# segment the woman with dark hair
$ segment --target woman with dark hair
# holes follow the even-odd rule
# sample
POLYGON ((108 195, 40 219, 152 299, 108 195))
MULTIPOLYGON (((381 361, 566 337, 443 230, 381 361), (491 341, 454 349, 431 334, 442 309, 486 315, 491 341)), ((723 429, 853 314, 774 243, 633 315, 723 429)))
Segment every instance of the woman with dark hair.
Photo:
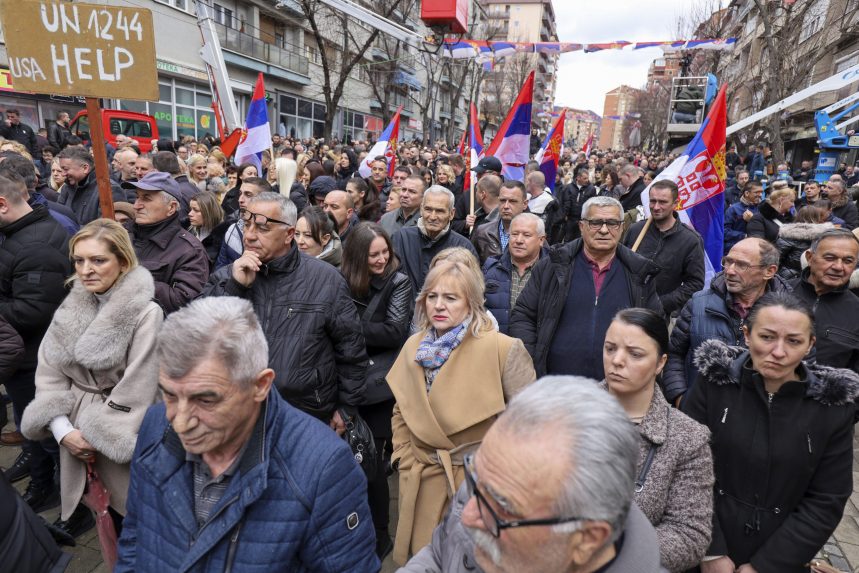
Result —
POLYGON ((361 221, 378 222, 381 217, 381 205, 375 190, 368 185, 365 180, 359 177, 348 179, 345 189, 353 200, 355 213, 361 221))
POLYGON ((319 206, 308 206, 301 213, 295 226, 295 239, 297 247, 302 253, 326 262, 338 268, 341 264, 342 250, 341 241, 336 231, 336 223, 332 216, 327 213, 319 206))
POLYGON ((311 160, 305 164, 301 179, 301 182, 305 189, 310 189, 310 186, 315 179, 325 175, 322 165, 317 160, 311 160))
POLYGON ((618 198, 623 194, 624 189, 620 182, 619 176, 616 170, 612 168, 606 167, 601 171, 602 180, 602 184, 599 189, 598 195, 618 198))
POLYGON ((358 169, 359 165, 358 159, 353 150, 348 148, 342 152, 335 168, 335 177, 342 188, 358 169))
POLYGON ((853 488, 853 446, 854 402, 859 392, 859 375, 850 370, 830 368, 803 361, 815 344, 813 311, 790 293, 767 293, 758 300, 743 325, 747 350, 714 340, 704 342, 694 354, 699 376, 682 403, 686 414, 710 428, 715 474, 713 536, 701 573, 807 573, 808 564, 838 525, 853 488))
POLYGON ((683 572, 699 564, 710 542, 713 472, 708 429, 677 410, 670 407, 656 383, 667 361, 669 338, 667 326, 662 316, 648 309, 630 307, 616 314, 605 336, 603 358, 606 379, 601 384, 617 399, 640 432, 640 446, 635 494, 635 501, 656 529, 662 565, 673 573, 683 572))
POLYGON ((226 231, 230 224, 229 222, 224 222, 224 212, 215 195, 208 191, 196 194, 189 202, 189 216, 190 226, 188 230, 202 243, 206 250, 210 265, 210 270, 214 270, 214 265, 221 247, 226 231))
POLYGON ((364 222, 354 228, 344 249, 341 271, 349 285, 353 300, 361 320, 369 361, 364 402, 358 411, 372 430, 376 446, 378 464, 374 479, 368 483, 368 500, 376 531, 377 553, 381 559, 394 548, 388 530, 390 497, 385 468, 385 458, 390 458, 390 447, 392 436, 391 422, 394 400, 385 378, 407 338, 414 307, 414 291, 406 274, 397 271, 400 263, 394 253, 389 235, 376 223, 364 222))
MULTIPOLYGON (((251 163, 244 163, 236 167, 236 181, 233 187, 230 188, 224 196, 221 205, 226 219, 233 221, 237 220, 239 205, 238 200, 242 183, 245 178, 254 177, 258 177, 257 167, 251 163)), ((228 176, 229 178, 229 171, 227 171, 228 176)))
POLYGON ((419 174, 426 184, 426 189, 433 185, 434 178, 433 173, 429 168, 425 167, 420 169, 419 174))

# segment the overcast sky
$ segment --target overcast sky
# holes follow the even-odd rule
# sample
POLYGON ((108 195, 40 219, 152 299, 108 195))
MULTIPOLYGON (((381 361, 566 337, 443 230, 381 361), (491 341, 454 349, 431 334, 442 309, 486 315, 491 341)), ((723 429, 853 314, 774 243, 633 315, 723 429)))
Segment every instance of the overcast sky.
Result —
MULTIPOLYGON (((628 0, 553 0, 559 38, 560 42, 589 43, 600 43, 624 40, 629 41, 649 41, 674 40, 675 20, 688 9, 691 0, 650 0, 643 2, 628 0)), ((591 110, 602 116, 605 93, 623 84, 638 88, 645 84, 649 64, 663 55, 659 47, 639 50, 610 50, 588 54, 581 51, 560 55, 554 105, 591 110)))

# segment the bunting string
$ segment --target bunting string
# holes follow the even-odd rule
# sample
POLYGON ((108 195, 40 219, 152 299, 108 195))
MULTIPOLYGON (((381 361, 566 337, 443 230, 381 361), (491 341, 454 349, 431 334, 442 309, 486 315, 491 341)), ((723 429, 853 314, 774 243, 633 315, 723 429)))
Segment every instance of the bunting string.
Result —
POLYGON ((444 56, 455 59, 476 58, 486 60, 497 59, 517 53, 559 54, 580 51, 587 53, 593 53, 608 50, 635 50, 658 47, 667 52, 696 49, 707 50, 730 50, 734 48, 738 38, 723 38, 721 39, 704 39, 639 42, 618 41, 603 43, 534 42, 487 41, 464 39, 444 39, 442 52, 444 56))

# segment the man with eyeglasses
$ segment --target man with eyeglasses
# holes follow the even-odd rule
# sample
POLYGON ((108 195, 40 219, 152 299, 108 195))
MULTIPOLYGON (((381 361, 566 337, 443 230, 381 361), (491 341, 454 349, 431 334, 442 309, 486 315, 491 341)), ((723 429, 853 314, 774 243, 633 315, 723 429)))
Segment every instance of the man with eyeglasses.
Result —
MULTIPOLYGON (((238 218, 235 223, 231 224, 226 231, 214 268, 219 269, 230 264, 239 258, 244 251, 243 238, 244 222, 237 213, 232 216, 238 218)), ((239 190, 238 205, 240 210, 246 208, 249 201, 263 192, 269 192, 273 191, 271 184, 265 179, 257 177, 247 177, 243 179, 239 190)))
POLYGON ((751 309, 760 297, 769 292, 782 292, 791 290, 787 283, 776 274, 780 258, 779 252, 771 243, 759 238, 746 238, 736 244, 722 260, 723 270, 713 278, 709 288, 695 293, 683 308, 671 334, 668 360, 662 380, 662 389, 667 401, 677 404, 696 380, 698 371, 692 360, 695 350, 704 342, 711 339, 719 340, 733 346, 746 346, 742 328, 751 309))
POLYGON ((580 375, 600 380, 604 377, 602 351, 604 336, 615 314, 620 310, 631 307, 649 308, 661 314, 663 310, 656 291, 655 276, 660 270, 655 264, 619 243, 622 230, 623 208, 617 199, 597 196, 584 203, 579 224, 582 238, 553 247, 547 256, 540 260, 533 269, 531 278, 517 300, 511 315, 510 335, 521 339, 532 357, 537 375, 556 374, 580 375))
POLYGON ((328 424, 341 435, 345 430, 343 411, 350 417, 354 415, 364 393, 367 361, 366 347, 359 318, 345 280, 336 268, 324 262, 300 253, 294 240, 297 211, 293 202, 278 193, 263 192, 247 201, 239 213, 244 227, 243 236, 244 252, 235 262, 215 272, 204 289, 203 296, 237 296, 251 301, 269 344, 270 367, 277 373, 274 384, 282 396, 294 406, 328 424))
POLYGON ((848 290, 850 280, 859 260, 859 242, 853 233, 844 229, 832 229, 819 235, 804 254, 808 267, 803 270, 800 276, 791 282, 794 294, 813 308, 817 335, 815 347, 817 363, 838 368, 849 368, 859 373, 859 298, 848 290))
POLYGON ((166 313, 174 312, 198 296, 209 277, 209 260, 205 249, 199 240, 180 225, 180 207, 181 195, 179 186, 169 173, 152 171, 138 181, 124 183, 125 189, 132 189, 137 193, 134 205, 136 218, 129 231, 135 251, 141 265, 149 270, 155 282, 155 300, 166 313))
POLYGON ((533 573, 572 571, 579 573, 662 573, 655 530, 632 500, 638 451, 637 432, 616 402, 592 381, 583 377, 544 377, 515 396, 486 435, 477 452, 464 458, 465 480, 453 499, 451 509, 433 534, 432 542, 416 554, 400 571, 406 573, 465 573, 469 571, 533 573))
POLYGON ((837 179, 833 177, 823 186, 831 203, 833 215, 845 221, 843 227, 849 230, 856 229, 859 224, 859 215, 856 204, 849 198, 844 181, 840 176, 837 179))

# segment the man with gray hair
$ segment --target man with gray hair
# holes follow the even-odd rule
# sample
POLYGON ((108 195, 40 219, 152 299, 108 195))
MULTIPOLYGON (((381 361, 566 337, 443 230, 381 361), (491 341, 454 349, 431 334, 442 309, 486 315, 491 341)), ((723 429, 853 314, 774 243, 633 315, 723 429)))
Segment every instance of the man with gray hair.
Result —
POLYGON ((832 214, 844 221, 843 227, 849 230, 855 229, 859 224, 859 212, 856 205, 850 198, 847 192, 844 180, 839 176, 833 175, 827 183, 823 187, 827 194, 827 198, 831 201, 832 207, 832 214))
POLYGON ((204 290, 204 296, 236 296, 250 300, 260 319, 270 350, 269 363, 277 374, 274 383, 281 395, 294 406, 319 419, 341 433, 345 430, 345 418, 351 416, 363 398, 367 360, 366 347, 359 318, 345 279, 332 265, 300 253, 294 241, 297 214, 295 205, 281 194, 268 191, 260 193, 243 205, 240 214, 243 225, 243 253, 237 260, 215 272, 204 290))
POLYGON ((159 381, 163 402, 150 408, 142 424, 132 462, 127 511, 119 543, 117 572, 152 571, 263 571, 378 572, 373 527, 366 500, 366 480, 346 443, 308 416, 290 406, 270 390, 277 374, 268 366, 269 356, 267 338, 249 301, 233 297, 201 299, 165 319, 156 347, 160 367, 159 381))
POLYGON ((454 195, 445 187, 433 185, 424 192, 420 209, 421 215, 415 227, 403 227, 392 237, 394 250, 401 262, 401 271, 408 275, 416 292, 420 292, 433 257, 444 249, 452 247, 462 247, 468 249, 477 259, 477 252, 471 242, 457 233, 451 231, 450 224, 454 214, 454 195))
POLYGON ((546 234, 544 221, 535 214, 521 213, 511 220, 508 246, 499 257, 490 257, 483 266, 485 285, 486 308, 497 319, 499 332, 508 334, 510 312, 529 280, 534 266, 547 251, 544 248, 546 234))
POLYGON ((399 572, 404 573, 464 573, 468 571, 514 571, 518 573, 568 572, 585 573, 662 573, 656 531, 632 500, 639 440, 636 430, 615 399, 586 377, 543 377, 516 396, 487 433, 476 453, 465 457, 465 482, 455 495, 450 511, 434 532, 432 542, 416 554, 399 572))
MULTIPOLYGON (((94 161, 88 150, 77 146, 69 146, 57 155, 59 162, 65 178, 65 183, 59 191, 58 203, 69 207, 74 213, 78 223, 84 225, 101 216, 98 187, 94 167, 94 161)), ((111 191, 114 202, 127 201, 126 195, 116 182, 111 181, 111 191)))
POLYGON ((589 199, 583 204, 579 224, 581 238, 552 248, 548 254, 535 265, 530 279, 517 300, 510 319, 510 335, 521 339, 532 357, 537 375, 556 374, 580 375, 600 380, 604 377, 602 350, 605 334, 615 314, 620 310, 631 307, 649 308, 661 314, 662 308, 653 280, 659 269, 652 262, 619 243, 622 227, 623 210, 619 201, 611 197, 597 196, 589 199))
POLYGON ((199 240, 181 226, 179 209, 180 195, 178 185, 169 174, 153 170, 138 181, 130 181, 123 184, 125 188, 137 192, 134 206, 136 217, 129 230, 134 248, 141 265, 149 270, 155 282, 155 300, 166 313, 174 312, 198 296, 209 277, 209 260, 205 249, 199 240))
POLYGON ((620 199, 624 213, 641 205, 641 193, 646 187, 641 170, 636 166, 632 164, 627 164, 622 167, 619 172, 619 177, 624 189, 620 199))

